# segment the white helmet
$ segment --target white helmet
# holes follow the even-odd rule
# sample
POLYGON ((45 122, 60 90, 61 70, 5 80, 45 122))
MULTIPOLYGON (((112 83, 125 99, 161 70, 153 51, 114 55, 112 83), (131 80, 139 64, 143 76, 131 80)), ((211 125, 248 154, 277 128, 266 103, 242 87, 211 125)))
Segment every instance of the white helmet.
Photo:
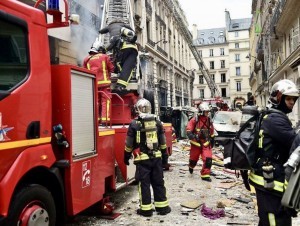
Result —
POLYGON ((202 102, 199 106, 199 112, 202 113, 206 111, 210 111, 210 109, 208 103, 204 102, 202 102))
POLYGON ((269 99, 272 104, 276 106, 280 104, 282 97, 282 95, 289 96, 299 97, 299 91, 296 86, 293 82, 287 79, 285 79, 277 82, 272 86, 269 99))
POLYGON ((91 48, 89 52, 90 54, 93 53, 98 53, 102 50, 106 50, 105 49, 102 43, 99 39, 100 38, 96 38, 96 39, 91 48))
POLYGON ((140 113, 146 114, 150 114, 151 112, 151 104, 147 99, 143 98, 139 100, 138 100, 135 106, 136 106, 136 110, 138 114, 142 114, 140 113))

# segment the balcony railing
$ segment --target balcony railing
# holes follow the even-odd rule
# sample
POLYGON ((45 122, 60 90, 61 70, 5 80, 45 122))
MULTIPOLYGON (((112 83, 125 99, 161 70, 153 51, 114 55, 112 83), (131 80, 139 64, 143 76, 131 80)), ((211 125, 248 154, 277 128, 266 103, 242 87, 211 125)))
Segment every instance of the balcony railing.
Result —
POLYGON ((167 52, 163 50, 160 46, 157 46, 157 50, 162 54, 167 57, 168 57, 168 56, 167 52))
MULTIPOLYGON (((273 28, 275 27, 279 20, 283 9, 286 3, 286 0, 283 0, 279 1, 277 5, 275 11, 274 9, 273 16, 271 22, 270 27, 273 28)), ((270 29, 272 30, 270 31, 274 33, 275 30, 274 29, 270 29)))
POLYGON ((148 38, 147 43, 153 47, 155 46, 155 42, 148 38))

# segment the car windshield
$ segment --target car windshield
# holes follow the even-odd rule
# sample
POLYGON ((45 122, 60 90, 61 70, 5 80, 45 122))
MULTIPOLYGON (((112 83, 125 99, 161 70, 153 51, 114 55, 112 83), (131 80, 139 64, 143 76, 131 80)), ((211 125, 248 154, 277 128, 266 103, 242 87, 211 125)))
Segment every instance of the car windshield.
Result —
POLYGON ((241 113, 239 112, 226 112, 218 111, 213 120, 214 123, 221 124, 235 125, 239 125, 241 121, 241 113))

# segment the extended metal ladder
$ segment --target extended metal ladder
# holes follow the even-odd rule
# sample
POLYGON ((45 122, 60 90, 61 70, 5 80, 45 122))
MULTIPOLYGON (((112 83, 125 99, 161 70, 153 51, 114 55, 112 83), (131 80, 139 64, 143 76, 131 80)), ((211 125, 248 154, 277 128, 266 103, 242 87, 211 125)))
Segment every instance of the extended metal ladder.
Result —
POLYGON ((211 92, 211 97, 214 97, 221 96, 217 86, 214 81, 210 75, 208 70, 205 65, 205 64, 196 48, 193 44, 192 36, 188 29, 184 24, 181 19, 172 0, 166 0, 166 3, 169 8, 173 14, 176 21, 179 26, 181 31, 185 37, 192 52, 199 67, 199 68, 203 75, 206 81, 211 92))
MULTIPOLYGON (((101 28, 102 28, 106 27, 109 23, 116 19, 123 21, 123 22, 129 24, 134 30, 134 25, 133 16, 131 8, 130 0, 105 0, 104 3, 103 13, 102 15, 101 28)), ((100 39, 105 45, 108 44, 109 40, 109 34, 104 34, 106 35, 100 35, 100 39)))

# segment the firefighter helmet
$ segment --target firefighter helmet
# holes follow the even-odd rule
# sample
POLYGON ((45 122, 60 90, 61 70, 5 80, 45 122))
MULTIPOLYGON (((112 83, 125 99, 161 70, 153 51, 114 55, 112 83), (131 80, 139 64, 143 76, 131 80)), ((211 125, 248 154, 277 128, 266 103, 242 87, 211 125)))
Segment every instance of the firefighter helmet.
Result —
POLYGON ((140 113, 146 114, 150 114, 151 112, 151 104, 147 99, 143 98, 139 100, 138 100, 136 104, 136 110, 138 114, 142 114, 140 113))
POLYGON ((287 79, 284 79, 277 82, 272 86, 269 101, 270 99, 271 104, 277 106, 280 104, 281 100, 283 95, 288 96, 300 97, 299 96, 299 91, 296 86, 293 82, 287 79))
POLYGON ((101 41, 100 42, 99 38, 96 38, 96 39, 91 48, 89 52, 89 54, 93 53, 97 53, 105 51, 105 48, 101 41))
POLYGON ((204 113, 206 110, 207 112, 211 110, 210 109, 208 103, 204 102, 200 104, 199 107, 199 113, 204 113))

